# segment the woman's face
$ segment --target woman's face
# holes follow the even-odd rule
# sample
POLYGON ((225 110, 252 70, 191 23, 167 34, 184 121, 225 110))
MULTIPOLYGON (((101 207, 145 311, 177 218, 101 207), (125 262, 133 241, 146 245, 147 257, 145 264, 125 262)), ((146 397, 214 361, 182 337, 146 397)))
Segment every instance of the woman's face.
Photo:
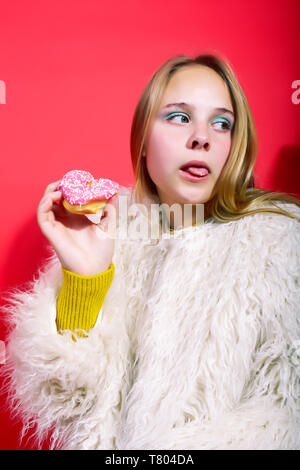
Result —
POLYGON ((165 203, 171 206, 173 203, 188 204, 204 203, 210 200, 214 186, 228 157, 231 146, 231 131, 234 121, 233 110, 229 93, 223 80, 216 72, 206 66, 198 65, 192 65, 181 69, 172 76, 164 93, 158 112, 151 128, 145 144, 146 162, 149 174, 156 187, 161 203, 165 203), (205 179, 197 178, 192 182, 179 167, 193 160, 205 162, 209 166, 210 172, 205 179), (186 103, 186 105, 174 105, 165 107, 172 103, 186 103), (220 110, 215 108, 225 108, 231 112, 220 110))

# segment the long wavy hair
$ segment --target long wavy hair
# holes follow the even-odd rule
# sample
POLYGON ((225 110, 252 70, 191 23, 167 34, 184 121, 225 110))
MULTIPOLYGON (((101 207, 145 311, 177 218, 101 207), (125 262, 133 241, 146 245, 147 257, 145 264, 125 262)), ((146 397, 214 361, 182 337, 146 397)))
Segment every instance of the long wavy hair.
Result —
POLYGON ((133 199, 140 204, 146 198, 158 197, 156 187, 149 175, 146 165, 146 160, 143 156, 148 133, 156 116, 165 90, 171 77, 181 68, 196 64, 207 66, 214 70, 225 82, 229 91, 235 116, 235 120, 232 132, 232 142, 229 155, 213 190, 211 199, 205 203, 205 219, 212 217, 221 222, 236 220, 244 216, 264 212, 276 213, 300 220, 296 215, 276 205, 276 201, 295 204, 300 207, 300 200, 287 193, 277 192, 255 187, 253 174, 258 148, 257 134, 252 113, 244 93, 227 60, 211 53, 205 53, 192 58, 186 55, 180 55, 170 58, 155 72, 146 86, 137 104, 132 121, 130 143, 131 157, 135 181, 133 192, 133 199), (269 207, 260 207, 265 204, 269 207))

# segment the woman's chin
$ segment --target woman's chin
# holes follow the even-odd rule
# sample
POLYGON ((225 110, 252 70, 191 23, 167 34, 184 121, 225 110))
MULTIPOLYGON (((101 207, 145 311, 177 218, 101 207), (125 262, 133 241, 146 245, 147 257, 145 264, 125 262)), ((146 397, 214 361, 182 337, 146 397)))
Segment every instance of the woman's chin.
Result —
POLYGON ((199 191, 198 194, 197 194, 186 191, 183 195, 183 193, 179 195, 178 200, 179 203, 184 204, 203 204, 209 200, 208 196, 204 195, 199 195, 199 191))
POLYGON ((168 187, 168 190, 163 192, 158 190, 159 200, 160 198, 161 203, 167 203, 169 206, 176 203, 181 205, 184 204, 205 204, 210 198, 210 191, 205 190, 198 188, 186 187, 186 185, 181 186, 176 182, 176 189, 172 191, 173 188, 168 187), (167 198, 163 197, 167 194, 170 195, 172 194, 171 198, 169 197, 167 198))

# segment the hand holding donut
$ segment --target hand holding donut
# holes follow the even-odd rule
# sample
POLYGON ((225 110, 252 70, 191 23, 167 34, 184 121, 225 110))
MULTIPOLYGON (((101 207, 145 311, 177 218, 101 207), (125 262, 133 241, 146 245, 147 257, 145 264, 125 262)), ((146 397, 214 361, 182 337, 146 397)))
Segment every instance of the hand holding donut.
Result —
POLYGON ((77 274, 85 276, 90 276, 101 273, 109 268, 114 252, 114 240, 116 216, 116 201, 112 198, 118 193, 119 185, 107 179, 95 180, 90 173, 77 170, 68 173, 59 181, 49 184, 39 204, 37 212, 37 220, 42 232, 52 245, 60 261, 64 268, 77 274), (94 214, 99 211, 99 207, 103 212, 102 217, 99 224, 91 223, 83 214, 94 214), (81 180, 87 177, 84 186, 81 180), (90 185, 89 192, 85 189, 90 185))

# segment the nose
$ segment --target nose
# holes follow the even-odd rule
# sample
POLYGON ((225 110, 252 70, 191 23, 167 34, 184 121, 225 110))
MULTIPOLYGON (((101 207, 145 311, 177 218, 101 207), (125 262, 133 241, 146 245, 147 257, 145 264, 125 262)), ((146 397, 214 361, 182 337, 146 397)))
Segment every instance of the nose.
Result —
POLYGON ((202 127, 201 130, 198 127, 193 133, 190 137, 188 141, 188 147, 193 149, 196 148, 203 148, 208 151, 210 147, 210 144, 209 139, 204 129, 202 127))

